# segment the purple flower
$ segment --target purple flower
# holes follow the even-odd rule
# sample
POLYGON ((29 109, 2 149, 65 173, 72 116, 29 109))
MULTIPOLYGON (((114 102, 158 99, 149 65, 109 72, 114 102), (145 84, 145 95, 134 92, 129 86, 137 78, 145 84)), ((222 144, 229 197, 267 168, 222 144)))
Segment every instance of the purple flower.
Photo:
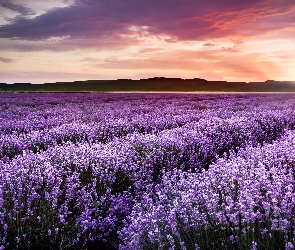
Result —
POLYGON ((257 250, 257 242, 253 241, 252 240, 251 250, 257 250))
POLYGON ((229 239, 230 239, 231 242, 235 242, 235 238, 234 235, 230 235, 229 239))
POLYGON ((291 242, 287 242, 285 246, 285 250, 293 250, 294 248, 294 246, 291 242))

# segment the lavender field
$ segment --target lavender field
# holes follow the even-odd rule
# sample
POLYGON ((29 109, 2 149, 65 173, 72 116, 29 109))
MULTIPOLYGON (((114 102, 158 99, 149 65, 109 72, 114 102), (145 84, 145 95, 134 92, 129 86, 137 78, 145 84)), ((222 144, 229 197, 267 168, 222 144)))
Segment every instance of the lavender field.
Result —
POLYGON ((262 249, 295 249, 295 94, 160 94, 78 93, 74 94, 50 93, 0 93, 0 249, 152 249, 262 249))

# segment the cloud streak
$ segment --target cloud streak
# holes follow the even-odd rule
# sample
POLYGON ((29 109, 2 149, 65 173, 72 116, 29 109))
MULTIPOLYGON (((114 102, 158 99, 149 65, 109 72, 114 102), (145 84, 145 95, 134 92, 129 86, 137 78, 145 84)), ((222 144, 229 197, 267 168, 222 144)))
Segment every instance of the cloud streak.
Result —
POLYGON ((203 43, 205 44, 201 45, 207 47, 210 46, 208 47, 215 46, 215 44, 210 42, 206 42, 208 43, 203 43))
POLYGON ((22 5, 13 3, 13 2, 6 0, 2 0, 0 3, 0 7, 2 7, 18 13, 22 15, 22 16, 26 16, 34 14, 34 11, 22 5))
POLYGON ((10 63, 13 62, 13 59, 6 58, 2 57, 0 57, 0 62, 6 63, 10 63))

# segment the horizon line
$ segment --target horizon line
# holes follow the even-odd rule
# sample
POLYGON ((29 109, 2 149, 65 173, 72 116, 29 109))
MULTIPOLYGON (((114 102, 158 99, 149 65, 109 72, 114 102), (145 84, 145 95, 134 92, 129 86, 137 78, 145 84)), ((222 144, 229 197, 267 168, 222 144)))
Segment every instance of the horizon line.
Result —
POLYGON ((8 83, 0 82, 1 85, 6 84, 4 85, 23 84, 31 84, 36 85, 49 84, 70 83, 75 83, 93 81, 137 81, 156 80, 185 80, 196 80, 209 82, 238 83, 259 83, 274 82, 278 82, 282 83, 287 82, 287 83, 291 82, 295 82, 295 80, 276 80, 270 79, 263 81, 235 81, 215 80, 208 80, 201 78, 191 78, 171 77, 159 77, 155 76, 155 77, 144 78, 136 79, 125 78, 111 79, 90 79, 84 80, 64 81, 48 82, 38 83, 24 82, 20 82, 8 83))

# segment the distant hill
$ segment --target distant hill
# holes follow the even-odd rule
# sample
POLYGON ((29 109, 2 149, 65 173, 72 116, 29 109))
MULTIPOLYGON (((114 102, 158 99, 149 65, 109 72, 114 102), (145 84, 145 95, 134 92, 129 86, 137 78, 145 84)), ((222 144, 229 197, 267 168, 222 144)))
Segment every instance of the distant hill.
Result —
POLYGON ((106 80, 91 80, 83 81, 65 82, 47 83, 41 84, 19 83, 10 84, 0 83, 0 91, 3 92, 95 92, 138 91, 176 91, 183 92, 202 91, 235 92, 295 92, 295 81, 280 81, 268 80, 264 82, 238 82, 216 81, 209 81, 198 78, 190 79, 156 77, 152 78, 135 80, 128 79, 106 80))

